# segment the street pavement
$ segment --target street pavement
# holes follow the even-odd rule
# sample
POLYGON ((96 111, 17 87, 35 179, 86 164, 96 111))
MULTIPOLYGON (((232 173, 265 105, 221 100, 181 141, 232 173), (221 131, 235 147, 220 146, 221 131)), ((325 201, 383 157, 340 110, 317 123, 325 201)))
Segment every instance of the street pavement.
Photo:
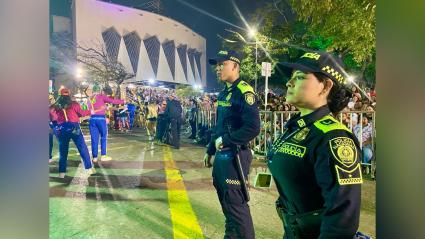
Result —
MULTIPOLYGON (((50 172, 49 226, 50 238, 80 238, 89 239, 144 238, 148 239, 163 238, 201 238, 222 239, 224 234, 224 217, 212 183, 211 168, 204 168, 202 159, 206 148, 192 143, 183 132, 181 149, 175 149, 166 145, 159 145, 148 140, 145 130, 137 128, 133 132, 127 133, 110 131, 108 139, 108 154, 113 160, 95 164, 97 174, 89 177, 85 175, 82 163, 75 145, 71 143, 68 161, 67 176, 63 179, 58 178, 58 155, 56 138, 54 148, 54 162, 49 164, 50 172)), ((273 184, 270 189, 261 189, 250 187, 251 202, 249 202, 257 239, 282 238, 283 230, 281 222, 276 213, 274 204, 278 194, 273 184)), ((360 231, 375 237, 375 182, 366 179, 362 191, 362 209, 360 231)), ((258 159, 254 159, 248 181, 252 184, 257 173, 267 171, 265 163, 258 159)), ((87 128, 82 128, 90 152, 90 138, 87 128)))

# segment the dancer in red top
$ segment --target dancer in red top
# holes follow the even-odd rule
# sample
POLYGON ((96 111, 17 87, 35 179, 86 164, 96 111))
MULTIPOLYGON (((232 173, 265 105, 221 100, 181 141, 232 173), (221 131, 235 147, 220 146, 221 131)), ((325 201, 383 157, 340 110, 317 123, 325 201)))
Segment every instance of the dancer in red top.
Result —
POLYGON ((71 94, 70 90, 66 88, 59 89, 59 97, 53 106, 53 109, 51 113, 52 117, 56 117, 57 125, 54 129, 54 131, 58 138, 59 142, 59 151, 60 155, 59 160, 59 178, 64 178, 66 173, 67 161, 70 140, 73 140, 80 154, 84 164, 84 167, 89 175, 95 174, 95 171, 91 162, 89 152, 80 127, 79 118, 90 115, 90 109, 84 111, 77 102, 71 100, 70 94, 71 94))

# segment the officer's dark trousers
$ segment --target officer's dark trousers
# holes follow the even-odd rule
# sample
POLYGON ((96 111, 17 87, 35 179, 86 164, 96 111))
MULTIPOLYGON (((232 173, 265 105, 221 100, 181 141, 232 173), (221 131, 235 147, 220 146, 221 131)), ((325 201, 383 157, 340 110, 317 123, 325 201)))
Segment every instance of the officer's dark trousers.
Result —
POLYGON ((161 140, 163 137, 166 127, 166 119, 163 115, 159 114, 157 120, 156 137, 157 140, 161 140))
POLYGON ((172 118, 170 124, 171 122, 171 134, 172 138, 170 142, 171 145, 177 148, 181 147, 180 146, 180 134, 181 124, 179 119, 172 118))
POLYGON ((98 157, 98 152, 99 136, 100 134, 101 151, 101 155, 103 156, 107 154, 107 137, 108 131, 106 121, 106 119, 104 115, 92 115, 89 122, 89 127, 91 138, 92 155, 93 159, 98 157))
MULTIPOLYGON (((249 207, 241 189, 240 183, 238 184, 238 179, 234 157, 234 153, 230 150, 216 152, 213 167, 213 183, 215 188, 225 217, 225 232, 224 239, 253 239, 255 236, 252 219, 249 207)), ((241 163, 244 170, 245 178, 248 178, 249 167, 252 160, 252 156, 250 150, 243 150, 241 153, 241 163)))
POLYGON ((92 167, 92 164, 90 158, 89 152, 79 125, 78 123, 65 122, 59 126, 60 130, 58 134, 59 148, 60 157, 59 158, 59 173, 64 173, 66 172, 68 152, 69 148, 69 144, 71 139, 73 140, 79 152, 84 164, 84 169, 88 169, 92 167))

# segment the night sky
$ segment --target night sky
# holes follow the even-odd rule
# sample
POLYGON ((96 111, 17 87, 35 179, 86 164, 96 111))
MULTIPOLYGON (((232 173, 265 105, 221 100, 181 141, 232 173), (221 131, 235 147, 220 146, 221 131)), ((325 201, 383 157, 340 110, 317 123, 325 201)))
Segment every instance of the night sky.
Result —
MULTIPOLYGON (((180 2, 181 0, 161 0, 162 10, 160 14, 176 20, 182 23, 201 35, 206 38, 207 44, 207 59, 214 56, 220 49, 221 41, 216 34, 226 35, 225 28, 235 30, 242 32, 242 31, 225 23, 219 21, 196 10, 191 8, 180 2)), ((219 18, 238 26, 245 28, 243 22, 238 16, 230 0, 183 0, 219 18)), ((271 0, 234 0, 236 4, 246 19, 258 8, 271 0)), ((73 0, 50 0, 50 7, 52 15, 70 16, 70 4, 73 0)), ((144 0, 112 0, 107 2, 138 8, 140 5, 150 1, 144 0)), ((208 65, 207 68, 207 88, 222 88, 217 83, 215 74, 208 65)))

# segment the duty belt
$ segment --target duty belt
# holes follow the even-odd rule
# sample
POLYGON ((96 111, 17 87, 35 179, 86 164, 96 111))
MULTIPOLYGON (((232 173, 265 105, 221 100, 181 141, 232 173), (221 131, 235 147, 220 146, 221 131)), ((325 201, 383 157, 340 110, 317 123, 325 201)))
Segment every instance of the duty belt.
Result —
POLYGON ((303 231, 307 228, 312 228, 316 227, 320 228, 321 223, 324 210, 323 208, 316 210, 310 211, 305 213, 301 213, 297 214, 287 211, 279 199, 276 203, 276 207, 278 214, 281 219, 288 234, 288 238, 302 238, 303 231))
MULTIPOLYGON (((250 148, 250 144, 243 144, 245 145, 241 145, 240 144, 241 150, 245 150, 250 148)), ((228 146, 230 147, 224 147, 221 149, 219 150, 221 151, 225 151, 230 150, 235 148, 237 147, 232 147, 228 146)))

